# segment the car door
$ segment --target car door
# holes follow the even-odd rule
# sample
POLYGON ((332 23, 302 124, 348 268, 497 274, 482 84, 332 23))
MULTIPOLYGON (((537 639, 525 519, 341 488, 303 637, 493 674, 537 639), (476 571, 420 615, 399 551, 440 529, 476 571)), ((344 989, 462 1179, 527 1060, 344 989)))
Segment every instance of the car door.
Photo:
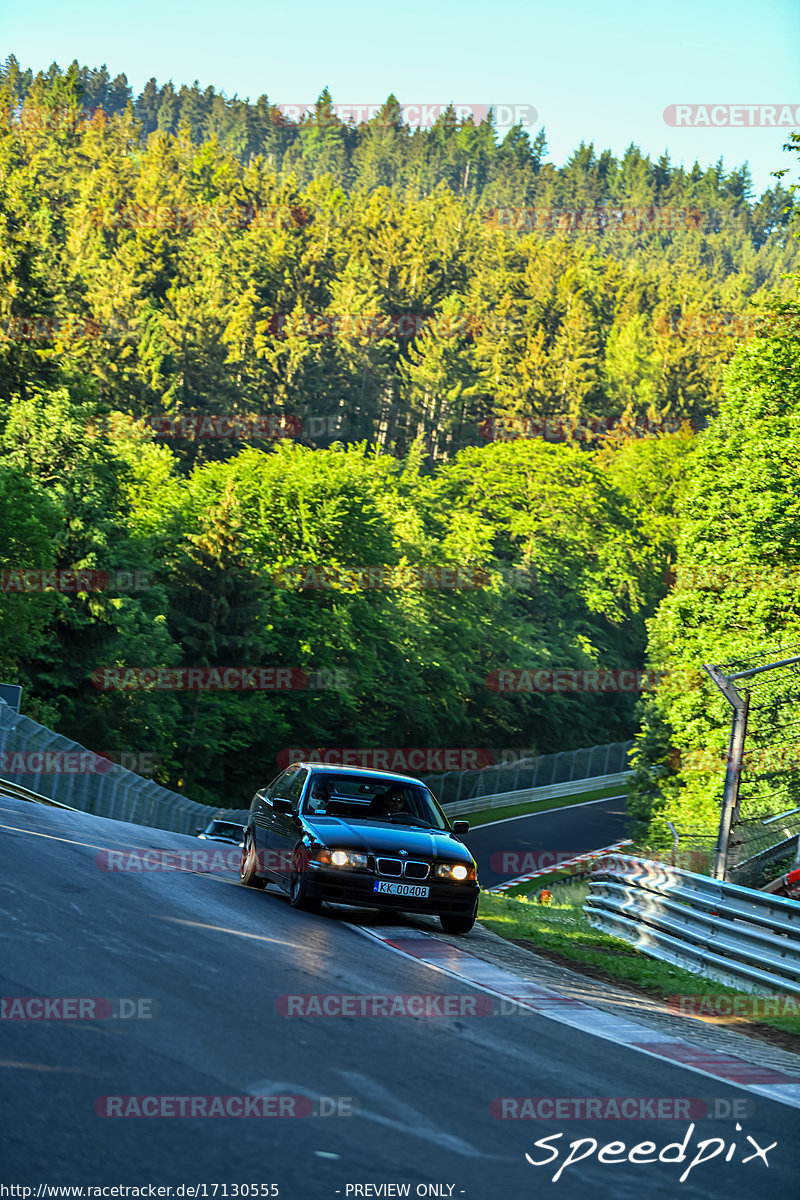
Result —
POLYGON ((291 871, 291 858, 293 848, 298 839, 300 828, 298 819, 299 803, 309 772, 306 768, 294 767, 288 769, 277 783, 271 798, 287 801, 291 804, 291 811, 282 811, 276 807, 272 809, 270 829, 270 868, 280 874, 286 881, 291 871))
POLYGON ((273 812, 271 798, 273 791, 283 778, 285 771, 264 788, 260 789, 253 798, 250 809, 251 823, 259 867, 259 873, 270 870, 269 846, 273 812))

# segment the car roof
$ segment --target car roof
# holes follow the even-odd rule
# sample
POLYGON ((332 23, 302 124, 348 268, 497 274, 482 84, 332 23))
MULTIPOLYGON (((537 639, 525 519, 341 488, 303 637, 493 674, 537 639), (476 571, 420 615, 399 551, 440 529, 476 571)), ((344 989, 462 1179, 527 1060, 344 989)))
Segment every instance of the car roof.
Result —
POLYGON ((294 767, 302 767, 313 773, 329 773, 352 777, 352 776, 363 777, 367 779, 380 779, 395 782, 426 786, 421 779, 397 773, 368 768, 354 767, 349 767, 341 765, 330 765, 306 761, 299 761, 290 765, 294 767))

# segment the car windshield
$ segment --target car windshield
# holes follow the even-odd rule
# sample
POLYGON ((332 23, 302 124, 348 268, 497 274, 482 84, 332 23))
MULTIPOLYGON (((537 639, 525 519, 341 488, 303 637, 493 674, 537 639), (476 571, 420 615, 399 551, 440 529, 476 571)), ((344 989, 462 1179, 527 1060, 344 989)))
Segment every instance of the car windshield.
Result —
POLYGON ((242 827, 235 824, 215 821, 210 824, 206 831, 207 835, 228 837, 240 840, 242 837, 242 827))
POLYGON ((303 813, 310 815, 338 816, 442 830, 446 829, 447 825, 429 791, 422 783, 406 783, 389 778, 320 774, 314 776, 303 803, 303 813))

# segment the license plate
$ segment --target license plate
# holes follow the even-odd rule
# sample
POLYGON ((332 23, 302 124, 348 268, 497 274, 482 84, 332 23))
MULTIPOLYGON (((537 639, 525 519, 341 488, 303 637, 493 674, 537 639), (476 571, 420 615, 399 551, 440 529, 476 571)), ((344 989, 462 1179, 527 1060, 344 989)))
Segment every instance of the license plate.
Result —
POLYGON ((376 881, 374 885, 374 892, 384 894, 417 898, 428 898, 429 894, 429 887, 402 883, 396 883, 381 881, 376 881))

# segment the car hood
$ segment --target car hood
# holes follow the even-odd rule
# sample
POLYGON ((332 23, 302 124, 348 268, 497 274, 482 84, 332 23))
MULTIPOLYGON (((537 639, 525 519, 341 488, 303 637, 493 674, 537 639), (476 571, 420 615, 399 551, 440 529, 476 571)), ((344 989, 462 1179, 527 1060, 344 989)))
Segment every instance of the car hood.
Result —
POLYGON ((318 841, 330 847, 391 856, 397 856, 401 850, 407 851, 409 856, 430 860, 451 861, 469 864, 473 861, 468 848, 450 832, 426 829, 396 824, 386 824, 332 816, 326 817, 305 818, 305 824, 318 841))

